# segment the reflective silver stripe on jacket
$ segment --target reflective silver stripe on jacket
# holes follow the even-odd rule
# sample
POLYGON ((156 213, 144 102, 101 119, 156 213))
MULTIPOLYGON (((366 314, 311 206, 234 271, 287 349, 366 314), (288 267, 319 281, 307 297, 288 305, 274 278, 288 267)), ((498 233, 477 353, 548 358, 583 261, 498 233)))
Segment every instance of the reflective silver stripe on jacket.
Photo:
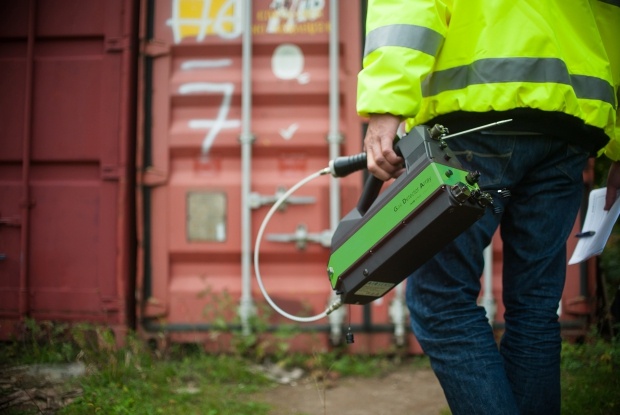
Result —
POLYGON ((364 55, 367 56, 372 52, 381 47, 388 46, 392 46, 403 47, 423 52, 430 55, 435 56, 442 44, 444 37, 437 32, 431 29, 419 26, 404 24, 395 24, 376 28, 367 34, 364 55))
POLYGON ((445 91, 462 89, 472 85, 491 83, 523 82, 564 84, 572 86, 578 98, 598 100, 615 106, 615 95, 613 86, 603 79, 581 75, 570 75, 565 64, 562 60, 554 58, 493 58, 475 61, 471 64, 435 72, 429 75, 423 85, 423 96, 433 96, 445 91))

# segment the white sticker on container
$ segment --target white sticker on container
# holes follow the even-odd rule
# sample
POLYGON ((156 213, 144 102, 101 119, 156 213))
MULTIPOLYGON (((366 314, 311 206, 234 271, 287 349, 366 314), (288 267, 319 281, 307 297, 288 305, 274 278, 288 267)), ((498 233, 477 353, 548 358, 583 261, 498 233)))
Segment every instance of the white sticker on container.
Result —
POLYGON ((301 84, 307 84, 309 81, 309 75, 307 72, 303 72, 304 68, 304 55, 301 49, 297 45, 291 44, 280 44, 274 51, 271 62, 272 71, 277 78, 284 80, 291 80, 295 79, 301 84))
POLYGON ((227 196, 225 192, 192 191, 188 191, 187 196, 186 229, 188 242, 225 242, 227 238, 227 231, 226 227, 227 215, 227 196))
POLYGON ((377 281, 369 281, 360 288, 354 295, 359 295, 377 297, 381 297, 392 288, 396 285, 392 283, 381 282, 377 281))

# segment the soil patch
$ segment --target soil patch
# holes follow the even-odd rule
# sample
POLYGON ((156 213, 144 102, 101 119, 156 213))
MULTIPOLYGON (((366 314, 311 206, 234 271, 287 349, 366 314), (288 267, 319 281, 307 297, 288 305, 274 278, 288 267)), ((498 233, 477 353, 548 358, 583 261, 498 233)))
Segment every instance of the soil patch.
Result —
POLYGON ((28 411, 33 410, 42 415, 52 415, 59 409, 69 404, 82 394, 82 389, 72 384, 69 380, 82 376, 87 372, 84 365, 80 363, 72 363, 70 364, 44 365, 37 365, 6 367, 0 367, 0 413, 11 408, 17 410, 28 411))
POLYGON ((257 400, 268 403, 273 407, 271 415, 363 415, 371 414, 378 415, 408 414, 423 415, 437 415, 449 413, 447 403, 439 383, 431 369, 425 368, 400 367, 376 377, 362 378, 354 377, 341 378, 327 382, 315 382, 310 375, 292 383, 278 386, 260 395, 257 400))

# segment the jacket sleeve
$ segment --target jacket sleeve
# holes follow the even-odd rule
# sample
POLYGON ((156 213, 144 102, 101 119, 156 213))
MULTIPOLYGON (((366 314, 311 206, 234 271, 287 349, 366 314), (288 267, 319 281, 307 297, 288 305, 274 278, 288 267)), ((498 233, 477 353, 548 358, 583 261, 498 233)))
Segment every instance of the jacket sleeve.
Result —
POLYGON ((620 96, 620 48, 618 44, 620 40, 620 0, 598 0, 596 3, 597 10, 596 19, 609 60, 614 85, 613 86, 616 93, 616 101, 615 105, 616 112, 615 127, 609 142, 602 152, 612 160, 620 160, 620 110, 619 106, 620 96))
POLYGON ((374 113, 382 114, 387 113, 407 118, 414 117, 419 110, 421 101, 421 85, 433 66, 436 56, 442 45, 449 22, 450 11, 448 1, 426 0, 369 0, 368 5, 366 39, 362 70, 358 76, 357 112, 364 117, 374 113))

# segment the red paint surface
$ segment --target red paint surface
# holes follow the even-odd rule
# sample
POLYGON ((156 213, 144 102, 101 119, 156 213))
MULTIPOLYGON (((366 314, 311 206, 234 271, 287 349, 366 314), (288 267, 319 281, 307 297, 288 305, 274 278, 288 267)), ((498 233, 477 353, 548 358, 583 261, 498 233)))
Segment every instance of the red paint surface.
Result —
MULTIPOLYGON (((201 84, 208 83, 216 88, 228 85, 232 92, 226 121, 241 120, 242 48, 241 36, 226 39, 212 32, 200 40, 194 33, 175 40, 173 17, 175 2, 156 1, 153 13, 153 39, 144 39, 143 49, 150 51, 154 43, 163 54, 152 57, 153 82, 142 86, 146 94, 152 93, 153 105, 151 113, 146 108, 143 116, 152 120, 150 135, 146 134, 140 147, 150 149, 151 159, 143 161, 141 182, 146 184, 147 201, 141 200, 144 227, 149 235, 144 273, 137 278, 146 293, 137 310, 146 323, 164 321, 168 327, 181 328, 192 324, 211 325, 218 315, 225 315, 234 324, 241 291, 241 175, 240 124, 217 132, 206 162, 201 159, 201 146, 210 129, 192 129, 191 120, 216 118, 222 106, 222 94, 204 92, 186 93, 187 89, 200 89, 201 84), (188 194, 193 192, 220 193, 226 196, 226 236, 220 241, 191 239, 187 227, 188 194), (222 67, 207 68, 194 64, 206 60, 224 62, 222 67)), ((329 103, 328 42, 329 2, 325 2, 321 15, 305 24, 294 18, 296 31, 311 24, 321 33, 266 33, 271 1, 253 1, 252 130, 254 135, 251 190, 263 196, 275 195, 279 188, 287 189, 306 176, 326 166, 328 162, 329 103), (301 77, 285 79, 274 72, 272 62, 275 49, 284 44, 293 44, 301 50, 304 59, 301 77)), ((266 287, 276 303, 290 313, 317 314, 324 310, 330 297, 331 289, 325 270, 330 249, 311 242, 301 251, 294 242, 282 243, 263 240, 261 246, 261 269, 266 287)), ((341 131, 346 139, 340 149, 344 155, 361 151, 362 120, 357 117, 354 106, 356 76, 361 60, 360 4, 341 4, 340 57, 341 131)), ((310 233, 320 233, 329 228, 329 178, 323 177, 300 189, 294 196, 314 198, 314 203, 290 206, 275 215, 264 234, 294 234, 299 225, 305 225, 310 233)), ((343 215, 355 205, 362 180, 360 173, 342 181, 343 215)), ((252 211, 252 242, 256 237, 260 224, 271 205, 267 204, 252 211)), ((252 295, 260 309, 266 304, 254 281, 252 295)), ((274 314, 269 320, 277 324, 290 322, 274 314)), ((313 326, 325 326, 327 319, 313 326)))
MULTIPOLYGON (((241 36, 223 38, 212 31, 200 39, 192 30, 175 39, 174 5, 181 1, 156 0, 152 11, 142 0, 139 37, 134 19, 137 0, 61 1, 35 0, 0 3, 0 168, 0 338, 8 338, 14 326, 25 318, 102 322, 122 331, 130 327, 135 309, 139 329, 149 337, 152 323, 174 328, 173 341, 203 341, 212 351, 228 348, 222 336, 216 342, 208 331, 194 332, 192 326, 208 327, 221 317, 235 325, 241 289, 241 157, 238 122, 218 130, 206 160, 201 155, 201 146, 212 127, 192 128, 192 120, 216 120, 222 105, 223 94, 205 92, 204 85, 232 88, 225 122, 241 120, 241 36), (225 197, 223 240, 202 240, 189 236, 189 197, 197 193, 225 197), (134 189, 133 146, 137 147, 138 193, 134 189), (140 64, 137 89, 132 83, 133 62, 140 64), (214 68, 194 64, 206 60, 219 62, 214 68), (132 299, 134 282, 138 299, 134 310, 132 299), (138 219, 133 225, 134 200, 138 219)), ((320 16, 293 17, 297 33, 267 33, 271 0, 255 0, 253 4, 252 131, 254 135, 251 191, 266 197, 327 165, 329 120, 328 0, 320 16), (276 76, 271 63, 275 50, 283 44, 297 45, 305 58, 299 76, 289 79, 276 76)), ((278 304, 290 313, 316 314, 324 310, 332 292, 325 272, 329 250, 311 241, 303 251, 294 244, 262 240, 261 269, 267 289, 278 304)), ((355 113, 356 76, 362 59, 360 2, 340 1, 340 68, 342 155, 361 151, 363 121, 355 113)), ((289 206, 274 216, 265 234, 292 234, 302 224, 313 234, 329 229, 329 179, 324 176, 301 189, 294 196, 313 197, 313 203, 289 206)), ((394 347, 389 310, 394 292, 366 307, 347 307, 357 338, 350 350, 356 353, 381 353, 394 347)), ((587 265, 586 293, 581 292, 581 267, 569 267, 560 321, 578 325, 593 311, 594 271, 592 262, 587 265)), ((319 334, 294 340, 295 350, 329 348, 327 321, 302 325, 319 334)), ((359 173, 341 180, 342 216, 353 208, 361 191, 362 179, 359 173)), ((497 238, 494 244, 494 295, 498 306, 497 323, 502 323, 501 284, 501 243, 497 238)), ((269 207, 264 205, 252 211, 252 242, 269 207)), ((263 315, 269 314, 257 285, 254 281, 252 295, 263 315)), ((266 319, 273 324, 291 323, 272 312, 266 319)), ((409 351, 421 352, 412 334, 407 335, 409 351)), ((577 240, 569 240, 569 256, 577 240)))
POLYGON ((133 276, 131 265, 134 257, 131 230, 132 214, 131 177, 133 125, 131 115, 133 102, 131 41, 134 30, 135 3, 129 0, 70 1, 39 1, 3 2, 0 7, 0 87, 3 92, 0 101, 0 214, 0 253, 5 256, 0 263, 0 337, 7 338, 22 319, 29 318, 74 321, 102 322, 122 331, 126 330, 131 319, 130 292, 133 276), (126 39, 120 47, 113 47, 115 40, 126 39), (5 217, 13 221, 7 225, 5 217))

